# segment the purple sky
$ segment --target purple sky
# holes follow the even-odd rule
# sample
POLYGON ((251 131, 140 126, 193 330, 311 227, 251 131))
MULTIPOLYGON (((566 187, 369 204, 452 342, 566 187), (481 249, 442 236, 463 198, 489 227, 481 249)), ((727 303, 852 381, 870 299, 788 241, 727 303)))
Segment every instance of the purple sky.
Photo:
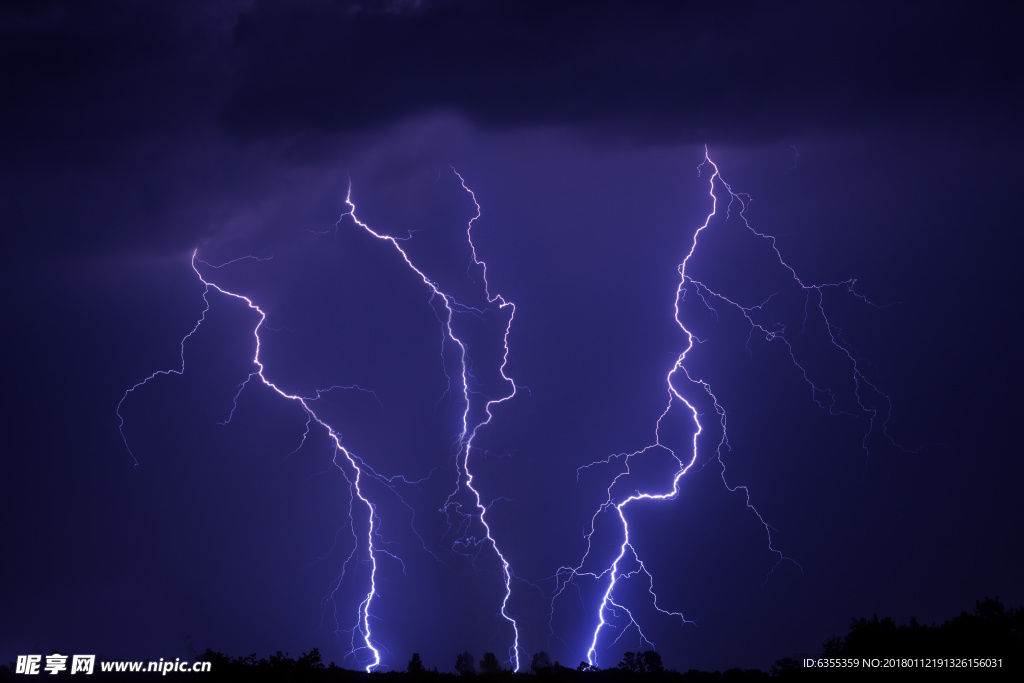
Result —
MULTIPOLYGON (((315 404, 351 451, 382 476, 425 480, 416 486, 365 479, 379 522, 373 637, 385 667, 403 669, 415 650, 428 666, 448 671, 462 650, 508 659, 512 631, 501 617, 501 567, 480 538, 479 519, 440 512, 457 479, 460 398, 446 387, 458 353, 443 338, 428 291, 392 248, 343 219, 348 183, 361 222, 403 240, 411 259, 442 289, 484 313, 457 316, 474 364, 473 416, 508 389, 498 372, 506 314, 486 305, 464 234, 475 208, 449 165, 461 174, 482 208, 472 234, 491 289, 517 305, 506 372, 520 388, 475 440, 469 462, 495 538, 515 574, 507 610, 519 626, 522 657, 543 650, 570 667, 586 657, 606 582, 580 578, 552 604, 558 568, 580 564, 586 531, 618 466, 577 467, 648 446, 667 400, 665 377, 687 342, 672 316, 679 266, 711 208, 704 145, 732 188, 753 198, 746 215, 809 284, 851 280, 879 309, 837 295, 825 301, 865 377, 892 397, 890 434, 913 453, 893 447, 856 407, 849 365, 814 327, 796 337, 804 303, 783 292, 768 316, 788 327, 813 376, 853 418, 820 409, 781 345, 752 337, 734 311, 712 315, 691 297, 681 315, 703 340, 688 357, 687 370, 709 383, 728 414, 727 482, 748 488, 786 561, 778 565, 759 521, 723 483, 712 440, 704 440, 675 500, 627 507, 635 547, 652 576, 660 607, 684 614, 691 624, 654 612, 645 582, 624 583, 617 594, 672 669, 766 667, 779 657, 812 654, 857 616, 943 621, 988 595, 1021 605, 1021 452, 1011 428, 1018 413, 1014 280, 1021 241, 1015 209, 1021 155, 1019 73, 1010 3, 923 12, 877 3, 706 3, 368 2, 195 3, 9 2, 0 12, 0 109, 9 355, 0 515, 3 533, 0 662, 40 649, 134 658, 183 656, 210 647, 232 655, 320 649, 325 658, 353 668, 367 665, 366 649, 347 656, 369 573, 361 540, 367 523, 320 429, 296 452, 306 425, 301 407, 252 382, 225 427, 238 386, 253 369, 255 315, 230 297, 210 293, 205 323, 184 347, 185 374, 157 377, 124 401, 126 450, 115 413, 125 391, 154 372, 179 367, 180 342, 203 312, 203 287, 188 263, 194 249, 211 265, 248 255, 272 259, 201 271, 209 280, 254 300, 268 316, 260 350, 266 376, 290 393, 355 383, 377 394, 337 390, 315 404)), ((686 271, 751 306, 785 289, 766 247, 720 215, 686 271)), ((598 664, 612 667, 624 651, 651 648, 620 614, 599 638, 598 664)), ((594 529, 594 566, 609 564, 622 536, 607 514, 594 529)), ((636 458, 629 486, 664 486, 667 457, 636 458)), ((685 445, 693 424, 675 407, 666 440, 685 445)))

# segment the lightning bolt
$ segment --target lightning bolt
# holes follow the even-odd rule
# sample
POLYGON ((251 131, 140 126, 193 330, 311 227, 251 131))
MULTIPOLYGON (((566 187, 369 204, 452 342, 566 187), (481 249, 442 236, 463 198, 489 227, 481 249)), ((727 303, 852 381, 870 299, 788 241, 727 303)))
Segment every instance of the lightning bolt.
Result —
MULTIPOLYGON (((502 361, 498 371, 510 392, 498 398, 488 400, 484 407, 485 418, 475 424, 468 433, 463 451, 462 466, 467 488, 472 492, 481 523, 484 528, 486 541, 491 545, 501 564, 505 591, 499 613, 510 625, 513 631, 513 642, 509 650, 509 660, 512 664, 514 673, 520 670, 519 649, 519 631, 518 624, 508 611, 508 603, 511 597, 511 584, 513 576, 509 562, 499 549, 486 518, 487 506, 483 505, 480 493, 473 485, 473 476, 469 467, 472 444, 479 430, 491 422, 493 418, 492 407, 510 400, 516 395, 516 384, 506 373, 509 356, 509 337, 515 314, 515 305, 498 294, 491 295, 487 275, 487 267, 485 262, 479 259, 472 237, 472 225, 481 215, 481 207, 472 190, 467 186, 463 177, 452 168, 462 187, 471 197, 477 212, 468 222, 466 233, 472 256, 471 268, 476 265, 480 271, 488 304, 497 304, 499 310, 508 309, 508 319, 502 338, 502 361)), ((462 380, 467 400, 463 420, 464 434, 467 427, 469 405, 465 363, 462 367, 462 380)), ((454 491, 446 503, 446 508, 451 502, 454 491)))
POLYGON ((467 223, 466 238, 471 251, 471 262, 467 269, 478 269, 481 274, 487 304, 509 312, 502 339, 503 353, 499 373, 509 389, 508 394, 486 401, 483 408, 483 417, 474 421, 469 417, 473 411, 475 393, 470 390, 470 379, 468 345, 456 332, 453 325, 457 312, 482 313, 479 309, 460 304, 454 297, 446 293, 420 269, 416 266, 397 238, 376 231, 356 217, 350 194, 345 200, 349 207, 347 214, 354 223, 376 238, 390 243, 413 272, 417 274, 429 290, 431 303, 440 302, 440 310, 435 306, 435 313, 443 327, 445 341, 454 344, 459 356, 458 374, 455 380, 463 407, 457 440, 458 454, 458 481, 442 508, 442 512, 465 515, 456 499, 463 486, 470 492, 475 508, 475 514, 466 516, 478 519, 483 528, 484 538, 479 544, 464 532, 455 544, 467 546, 485 544, 490 546, 501 564, 504 591, 499 614, 512 628, 513 640, 509 650, 509 659, 515 672, 520 669, 518 624, 508 611, 513 575, 510 563, 498 546, 486 517, 488 506, 484 504, 480 491, 474 485, 474 476, 470 468, 474 440, 482 428, 492 421, 494 406, 509 400, 516 395, 516 384, 506 373, 509 354, 509 337, 516 307, 497 293, 491 295, 486 263, 479 258, 472 236, 473 223, 481 217, 481 207, 475 195, 458 172, 452 168, 463 189, 472 199, 476 213, 467 223))
MULTIPOLYGON (((577 476, 586 468, 617 467, 584 533, 586 549, 577 564, 559 567, 551 607, 552 619, 557 601, 567 588, 587 578, 601 587, 594 626, 585 655, 590 666, 597 666, 599 651, 617 643, 631 628, 656 649, 620 587, 629 582, 642 582, 655 610, 684 624, 691 623, 682 612, 662 607, 655 589, 656 579, 634 544, 629 512, 633 505, 678 498, 682 479, 699 463, 706 439, 714 439, 701 468, 715 462, 726 490, 743 494, 746 507, 764 528, 768 549, 777 558, 767 573, 766 581, 782 562, 797 563, 774 546, 773 529, 753 503, 748 487, 729 483, 723 453, 730 451, 726 412, 709 383, 689 367, 690 353, 702 340, 684 324, 683 305, 689 295, 717 317, 719 309, 737 312, 749 327, 747 348, 755 338, 781 346, 808 389, 811 400, 828 412, 868 418, 861 444, 866 453, 870 436, 878 430, 895 446, 899 446, 889 433, 891 399, 864 375, 856 353, 829 317, 824 295, 835 291, 868 305, 875 305, 855 289, 856 280, 807 285, 783 258, 774 237, 754 229, 746 217, 751 197, 731 189, 706 151, 697 173, 710 169, 708 182, 711 211, 699 226, 679 267, 673 316, 686 342, 665 376, 666 404, 654 422, 653 441, 635 452, 615 454, 580 467, 577 476), (805 318, 794 335, 772 318, 772 306, 780 291, 757 303, 745 303, 693 276, 690 270, 701 243, 720 213, 720 203, 725 203, 725 222, 737 215, 745 230, 768 248, 791 289, 803 297, 805 318), (839 407, 834 390, 817 382, 793 342, 812 324, 824 329, 828 343, 845 361, 853 387, 852 407, 839 407), (634 464, 667 456, 674 466, 661 485, 634 487, 634 464), (614 559, 607 563, 595 558, 599 519, 610 518, 616 530, 614 559), (685 446, 671 445, 677 433, 687 434, 685 446), (605 632, 621 627, 609 644, 605 632)), ((391 247, 404 265, 420 279, 441 331, 441 358, 450 391, 461 406, 457 435, 453 442, 454 486, 440 510, 448 519, 452 551, 478 558, 486 550, 498 561, 504 591, 497 611, 512 633, 507 660, 515 671, 520 671, 520 627, 510 608, 514 581, 519 580, 498 543, 488 513, 495 499, 486 501, 472 466, 481 453, 476 438, 494 419, 500 405, 514 398, 519 388, 508 374, 510 339, 516 305, 491 290, 486 267, 473 241, 473 226, 481 216, 481 206, 461 175, 451 169, 476 209, 466 225, 465 237, 471 256, 465 273, 484 291, 480 307, 461 303, 416 265, 406 246, 414 231, 401 238, 378 231, 357 217, 350 184, 344 201, 346 208, 334 226, 336 232, 345 221, 391 247), (505 390, 484 392, 474 385, 470 342, 458 323, 462 315, 481 319, 489 313, 502 316, 501 359, 496 371, 505 390), (450 356, 458 357, 454 368, 448 368, 450 356)), ((387 477, 344 446, 339 432, 316 411, 316 402, 329 390, 356 390, 376 394, 357 385, 339 385, 315 390, 311 396, 288 392, 269 379, 261 357, 261 330, 268 329, 265 312, 249 297, 225 289, 203 274, 246 259, 265 261, 249 255, 216 266, 203 261, 193 252, 190 266, 203 286, 203 309, 193 328, 180 340, 180 367, 155 372, 125 391, 117 407, 120 434, 135 465, 140 464, 129 446, 122 409, 134 392, 159 377, 185 374, 184 347, 206 321, 212 293, 243 304, 255 313, 253 370, 239 386, 224 425, 234 418, 240 394, 255 379, 287 401, 298 404, 306 415, 306 426, 295 452, 302 448, 313 429, 323 430, 332 442, 332 464, 348 482, 350 493, 348 528, 356 543, 324 600, 324 609, 333 604, 349 565, 364 551, 370 566, 369 580, 356 610, 349 655, 363 659, 367 673, 381 667, 381 647, 371 631, 371 617, 377 593, 379 561, 389 557, 405 567, 401 559, 381 546, 381 518, 364 485, 369 478, 381 483, 404 503, 396 488, 398 484, 416 484, 401 475, 387 477)))
POLYGON ((746 216, 751 197, 735 191, 721 176, 707 149, 698 170, 699 176, 705 167, 712 169, 708 180, 711 211, 694 233, 690 247, 678 268, 680 278, 674 298, 674 319, 685 339, 684 347, 665 377, 667 404, 654 423, 654 442, 632 453, 621 453, 584 465, 579 470, 618 463, 621 469, 607 486, 607 495, 592 516, 585 533, 586 549, 577 565, 560 567, 554 576, 556 588, 551 601, 552 620, 556 602, 568 586, 585 577, 604 586, 596 611, 597 619, 586 652, 587 663, 596 667, 599 649, 616 643, 630 627, 636 629, 642 642, 656 648, 630 610, 615 596, 619 585, 638 576, 645 580, 653 608, 662 614, 690 624, 681 612, 665 609, 659 605, 653 578, 632 542, 628 508, 642 502, 671 500, 679 497, 681 480, 697 464, 706 429, 697 400, 710 402, 717 423, 711 434, 720 434, 704 464, 717 463, 724 486, 731 493, 742 492, 746 507, 764 529, 769 550, 777 559, 766 575, 766 581, 780 564, 787 561, 803 568, 773 545, 772 528, 752 502, 750 492, 746 485, 731 485, 727 479, 723 451, 729 451, 727 414, 707 381, 695 375, 687 366, 689 354, 700 339, 685 325, 680 307, 690 292, 717 318, 719 308, 737 311, 749 327, 747 346, 757 337, 782 346, 807 387, 814 403, 832 413, 866 417, 867 424, 861 443, 866 454, 869 436, 879 428, 891 444, 906 451, 888 432, 892 400, 864 375, 856 354, 829 317, 824 301, 825 291, 838 291, 870 306, 876 306, 855 289, 856 280, 822 284, 806 284, 780 254, 775 237, 755 230, 746 216), (743 228, 769 248, 777 264, 787 276, 790 287, 801 293, 804 301, 804 323, 795 335, 788 336, 785 325, 771 322, 769 308, 778 291, 760 303, 746 305, 690 275, 688 268, 697 254, 702 235, 708 231, 719 212, 720 195, 727 199, 725 221, 731 220, 736 205, 743 228), (834 392, 817 384, 791 342, 812 323, 812 316, 826 330, 828 343, 845 359, 852 382, 854 407, 838 409, 834 392), (661 488, 627 490, 633 462, 656 453, 667 454, 675 464, 674 472, 661 488), (598 520, 603 515, 612 515, 621 536, 617 554, 610 563, 591 568, 598 561, 591 558, 598 520), (662 440, 668 418, 678 412, 693 431, 689 446, 682 457, 662 440), (614 628, 624 614, 625 625, 610 645, 602 645, 601 638, 606 628, 614 628))
MULTIPOLYGON (((356 457, 343 446, 339 433, 315 412, 311 404, 323 391, 318 389, 316 397, 311 398, 289 393, 267 378, 264 366, 260 358, 261 344, 260 330, 266 321, 266 313, 248 297, 223 288, 203 276, 198 264, 210 265, 199 259, 195 249, 191 258, 191 267, 204 288, 203 296, 204 307, 199 319, 193 328, 181 341, 181 368, 157 371, 127 390, 117 407, 122 438, 128 447, 121 409, 129 395, 155 378, 172 374, 183 375, 185 371, 184 345, 200 328, 210 309, 210 295, 211 291, 243 303, 258 315, 258 321, 253 329, 255 351, 252 362, 256 369, 241 383, 233 401, 233 407, 227 419, 220 424, 227 424, 234 415, 239 395, 254 378, 283 398, 299 404, 307 416, 307 428, 297 449, 302 447, 309 433, 309 426, 314 423, 324 430, 332 442, 334 451, 332 462, 350 484, 354 502, 357 498, 366 511, 366 529, 365 540, 370 563, 370 577, 368 590, 358 607, 356 630, 361 634, 362 645, 348 654, 353 654, 357 649, 364 648, 370 652, 371 661, 366 667, 367 673, 380 664, 380 652, 373 643, 370 625, 370 609, 376 593, 376 587, 379 551, 374 542, 378 524, 375 506, 364 494, 362 486, 364 473, 356 457), (346 463, 354 475, 350 476, 345 467, 346 463)), ((349 562, 357 551, 355 547, 343 566, 342 575, 338 577, 332 591, 339 586, 349 562)), ((243 257, 211 268, 220 268, 250 257, 243 257)), ((136 466, 139 462, 132 453, 136 466)))
MULTIPOLYGON (((480 413, 476 407, 476 392, 470 390, 469 345, 456 331, 454 324, 457 312, 483 316, 484 310, 460 304, 444 291, 415 264, 400 242, 410 240, 412 236, 401 238, 378 232, 357 217, 350 184, 345 200, 346 210, 335 225, 335 230, 346 217, 360 229, 393 247, 406 266, 420 278, 429 293, 429 302, 443 329, 443 345, 454 344, 459 358, 458 369, 454 378, 447 372, 450 389, 455 382, 463 406, 458 437, 457 476, 455 487, 442 508, 442 512, 456 514, 468 520, 477 519, 483 529, 483 539, 479 542, 465 534, 455 545, 489 545, 501 564, 504 593, 500 605, 500 615, 511 627, 513 636, 508 658, 517 672, 520 667, 519 627, 508 608, 514 575, 509 562, 499 548, 486 517, 489 505, 485 505, 470 468, 476 435, 493 419, 495 406, 514 398, 517 386, 506 373, 509 355, 509 338, 515 311, 515 305, 498 294, 491 294, 485 262, 479 258, 472 236, 473 223, 481 216, 480 204, 462 176, 452 168, 463 189, 472 199, 476 212, 466 226, 466 238, 472 256, 466 273, 480 272, 487 305, 508 314, 502 338, 503 350, 499 373, 508 390, 504 395, 486 400, 480 413), (469 492, 474 505, 474 513, 466 513, 455 500, 463 489, 469 492)), ((352 647, 346 656, 368 651, 370 658, 364 669, 369 673, 381 665, 381 655, 371 630, 371 609, 377 593, 378 559, 382 554, 395 559, 405 568, 402 560, 374 543, 379 536, 380 520, 375 506, 363 491, 364 478, 370 477, 384 484, 405 504, 395 488, 396 482, 412 483, 400 475, 390 478, 379 473, 343 445, 340 433, 314 410, 314 404, 325 392, 337 389, 352 389, 376 394, 357 385, 337 386, 316 390, 312 397, 287 392, 268 378, 260 358, 261 342, 260 331, 266 326, 266 313, 248 297, 225 289, 205 277, 198 266, 219 269, 243 260, 267 261, 248 255, 219 265, 205 263, 193 251, 191 268, 203 286, 203 309, 196 323, 180 342, 181 367, 156 371, 127 390, 117 405, 120 435, 136 467, 140 464, 128 444, 122 408, 129 396, 158 377, 185 374, 184 346, 204 323, 210 310, 210 291, 243 303, 259 315, 253 331, 255 342, 254 369, 239 386, 227 418, 219 424, 229 424, 237 409, 239 397, 252 380, 256 379, 286 400, 297 403, 306 414, 306 426, 295 452, 302 448, 314 424, 327 434, 333 446, 332 464, 345 478, 350 487, 349 529, 358 542, 342 565, 341 573, 331 584, 323 606, 335 605, 334 597, 359 546, 353 507, 356 502, 365 509, 365 520, 359 521, 370 563, 369 586, 357 609, 356 623, 352 630, 352 647)))

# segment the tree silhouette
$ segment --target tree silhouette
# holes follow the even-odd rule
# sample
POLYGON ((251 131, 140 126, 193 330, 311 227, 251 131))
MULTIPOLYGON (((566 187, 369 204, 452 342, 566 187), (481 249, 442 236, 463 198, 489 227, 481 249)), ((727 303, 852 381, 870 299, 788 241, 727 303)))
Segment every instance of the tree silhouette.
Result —
POLYGON ((411 674, 420 674, 424 672, 425 668, 422 662, 420 654, 418 653, 413 653, 412 658, 409 662, 407 668, 407 672, 411 674))
POLYGON ((455 666, 455 671, 461 676, 470 676, 476 673, 474 656, 469 652, 467 651, 458 655, 455 666))
POLYGON ((547 674, 551 672, 553 666, 550 657, 544 650, 536 653, 532 656, 531 666, 531 670, 534 674, 541 675, 547 674))
POLYGON ((501 672, 501 666, 494 653, 489 652, 484 655, 482 660, 479 662, 480 668, 480 672, 483 674, 495 674, 501 672))
POLYGON ((803 670, 803 666, 800 661, 791 657, 785 657, 776 661, 771 667, 769 672, 771 676, 777 677, 782 676, 794 676, 791 672, 803 670))
POLYGON ((630 650, 624 653, 623 658, 618 665, 618 669, 628 672, 634 673, 642 671, 642 661, 638 655, 630 650))
POLYGON ((318 648, 313 648, 307 653, 303 653, 296 662, 296 667, 303 671, 325 669, 321 655, 318 648))
POLYGON ((664 668, 661 656, 656 652, 652 650, 648 650, 637 656, 641 665, 641 670, 647 673, 659 673, 664 671, 664 668))
POLYGON ((833 637, 824 644, 824 656, 857 658, 870 657, 930 657, 935 652, 943 652, 944 656, 962 658, 1004 658, 1011 667, 1016 667, 1024 650, 1024 607, 1006 609, 999 599, 987 599, 977 601, 974 613, 964 612, 940 625, 922 625, 912 618, 908 624, 897 625, 890 617, 881 619, 877 616, 852 620, 848 634, 844 637, 833 637))
POLYGON ((617 667, 621 671, 633 673, 659 673, 665 671, 661 656, 656 652, 652 650, 648 650, 641 653, 625 652, 622 659, 617 667))

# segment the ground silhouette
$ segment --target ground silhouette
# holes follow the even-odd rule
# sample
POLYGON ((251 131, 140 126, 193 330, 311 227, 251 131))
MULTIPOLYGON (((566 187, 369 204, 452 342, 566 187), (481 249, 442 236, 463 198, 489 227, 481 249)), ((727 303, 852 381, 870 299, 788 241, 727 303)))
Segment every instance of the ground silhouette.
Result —
MULTIPOLYGON (((366 673, 324 663, 318 648, 294 658, 280 651, 268 657, 257 658, 256 654, 233 657, 208 649, 197 660, 211 663, 210 673, 170 673, 164 677, 153 673, 103 673, 98 666, 88 680, 147 681, 161 680, 178 681, 229 681, 337 683, 455 683, 457 678, 480 679, 478 683, 524 683, 540 677, 546 683, 616 683, 620 681, 641 681, 645 683, 700 683, 706 681, 756 681, 785 679, 860 680, 887 670, 897 675, 925 675, 934 677, 937 669, 986 669, 969 673, 971 678, 1019 676, 1024 658, 1024 607, 1006 608, 998 598, 979 600, 972 612, 963 612, 939 625, 922 625, 912 618, 908 624, 897 624, 890 618, 854 618, 846 636, 833 636, 824 643, 819 658, 779 658, 767 672, 755 669, 706 672, 694 670, 679 672, 665 669, 660 655, 656 651, 626 652, 617 666, 601 670, 582 661, 576 668, 565 667, 542 651, 532 654, 529 670, 517 674, 502 666, 493 653, 486 653, 478 665, 469 651, 456 655, 453 673, 427 669, 418 653, 413 653, 405 671, 366 673), (844 668, 825 665, 845 662, 844 668)), ((13 662, 0 668, 0 681, 31 681, 13 662)))

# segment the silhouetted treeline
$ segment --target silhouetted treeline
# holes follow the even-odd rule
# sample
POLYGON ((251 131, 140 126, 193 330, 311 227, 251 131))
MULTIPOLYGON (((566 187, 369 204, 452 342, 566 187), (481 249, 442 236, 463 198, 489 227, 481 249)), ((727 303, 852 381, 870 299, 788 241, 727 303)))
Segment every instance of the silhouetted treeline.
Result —
MULTIPOLYGON (((861 679, 888 670, 899 675, 923 675, 936 678, 938 668, 953 668, 973 679, 993 675, 1000 678, 1021 672, 1024 650, 1024 607, 1007 609, 997 598, 978 601, 973 612, 964 612, 940 625, 923 625, 914 620, 898 626, 891 618, 852 619, 848 634, 825 641, 820 657, 797 659, 788 657, 777 660, 768 672, 754 669, 707 672, 692 670, 683 673, 665 669, 657 651, 626 652, 616 667, 599 669, 582 662, 576 667, 565 667, 542 650, 523 662, 519 674, 503 667, 493 652, 485 653, 478 662, 469 651, 454 656, 452 673, 426 669, 418 652, 413 654, 404 671, 365 673, 324 663, 316 648, 295 658, 280 652, 268 657, 232 657, 207 649, 197 660, 211 662, 210 673, 170 673, 164 677, 153 673, 102 673, 98 666, 89 680, 147 681, 160 680, 340 683, 467 683, 471 679, 481 683, 521 683, 542 678, 544 683, 615 683, 628 680, 649 683, 699 683, 707 681, 759 681, 782 678, 826 678, 833 680, 861 679), (827 661, 843 661, 857 665, 838 669, 821 665, 827 661), (979 671, 979 660, 987 663, 986 671, 979 671)), ((16 674, 16 662, 0 668, 0 681, 27 681, 36 677, 16 674)), ((38 676, 52 677, 40 670, 38 676)))
POLYGON ((907 624, 898 625, 890 618, 879 619, 877 614, 870 619, 854 619, 846 637, 834 637, 825 643, 822 656, 868 658, 887 657, 920 658, 1000 658, 1020 662, 1024 640, 1024 606, 1007 610, 999 600, 987 598, 977 602, 973 613, 964 612, 940 625, 922 625, 913 619, 907 624))

